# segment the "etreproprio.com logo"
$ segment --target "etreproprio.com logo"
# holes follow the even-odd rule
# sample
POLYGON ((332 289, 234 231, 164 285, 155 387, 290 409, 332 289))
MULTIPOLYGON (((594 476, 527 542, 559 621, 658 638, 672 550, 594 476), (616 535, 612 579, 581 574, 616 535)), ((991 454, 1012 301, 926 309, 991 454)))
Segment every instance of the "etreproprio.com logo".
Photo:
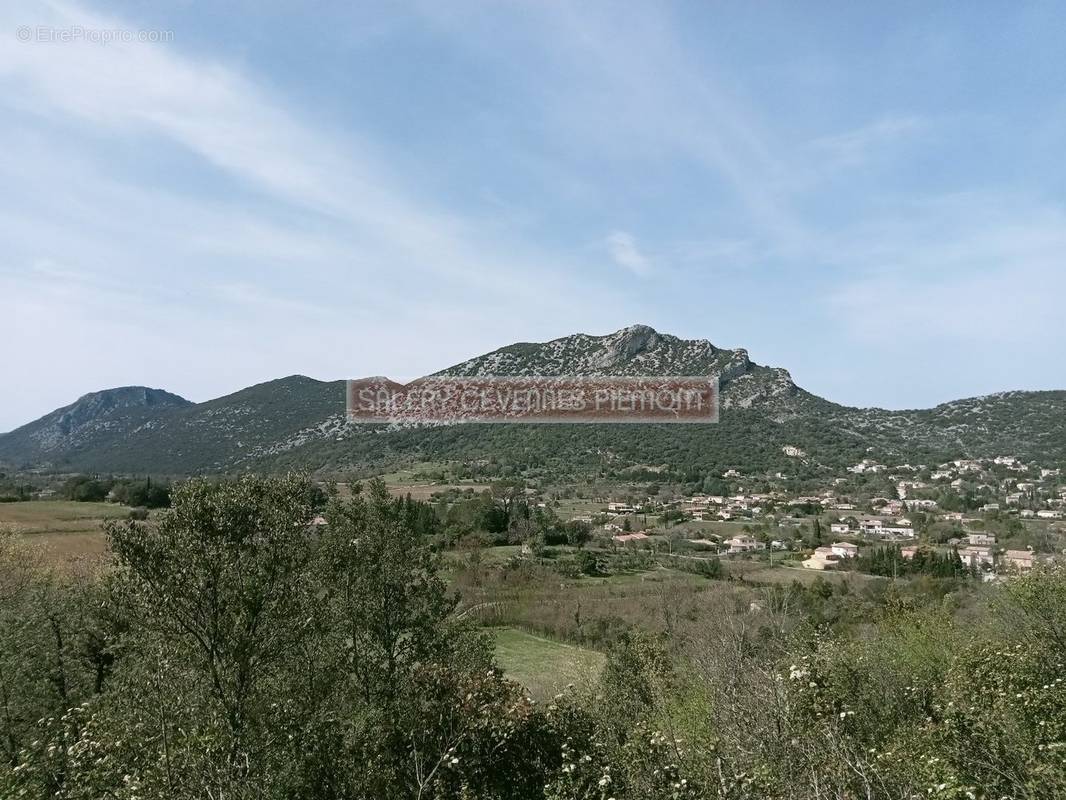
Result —
POLYGON ((64 26, 24 25, 16 28, 16 39, 21 42, 55 44, 80 43, 100 44, 141 42, 146 43, 168 43, 174 41, 174 30, 111 28, 100 28, 77 25, 64 26))

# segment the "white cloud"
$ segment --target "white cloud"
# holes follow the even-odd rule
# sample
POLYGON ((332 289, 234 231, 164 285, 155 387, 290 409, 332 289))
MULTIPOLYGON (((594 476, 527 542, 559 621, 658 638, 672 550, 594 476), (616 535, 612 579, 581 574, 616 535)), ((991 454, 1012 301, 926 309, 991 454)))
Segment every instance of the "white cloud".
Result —
POLYGON ((635 238, 629 233, 622 231, 614 231, 605 238, 605 245, 611 257, 617 265, 622 266, 638 276, 648 276, 652 271, 652 266, 649 260, 638 248, 635 238))
POLYGON ((844 168, 862 165, 899 142, 913 137, 928 129, 928 121, 913 115, 889 115, 857 129, 819 138, 811 143, 811 148, 822 160, 822 168, 844 168))

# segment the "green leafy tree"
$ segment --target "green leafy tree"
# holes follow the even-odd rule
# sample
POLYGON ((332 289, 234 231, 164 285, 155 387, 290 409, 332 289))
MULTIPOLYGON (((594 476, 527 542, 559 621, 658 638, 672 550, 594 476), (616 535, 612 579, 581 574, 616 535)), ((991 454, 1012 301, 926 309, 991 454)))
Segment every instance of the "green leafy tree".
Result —
MULTIPOLYGON (((166 764, 163 771, 168 789, 173 791, 179 778, 174 762, 197 765, 222 787, 257 784, 269 774, 270 742, 278 708, 270 698, 313 626, 309 621, 310 523, 313 511, 304 480, 296 477, 269 479, 248 476, 232 482, 189 481, 175 490, 173 507, 154 528, 135 522, 109 524, 108 535, 119 566, 115 589, 135 628, 130 644, 137 649, 143 669, 129 689, 156 697, 178 688, 184 695, 183 707, 175 708, 174 731, 164 722, 158 726, 166 764), (186 720, 193 731, 211 730, 213 735, 203 758, 170 752, 178 744, 167 741, 186 720)), ((186 738, 183 747, 199 746, 186 738)))

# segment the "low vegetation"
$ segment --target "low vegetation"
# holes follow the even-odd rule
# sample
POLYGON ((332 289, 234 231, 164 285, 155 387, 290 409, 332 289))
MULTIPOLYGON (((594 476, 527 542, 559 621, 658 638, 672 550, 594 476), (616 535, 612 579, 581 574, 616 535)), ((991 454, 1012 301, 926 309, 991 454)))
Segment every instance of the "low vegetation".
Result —
POLYGON ((583 551, 565 544, 561 554, 485 561, 467 554, 446 564, 432 546, 441 535, 420 530, 420 504, 391 497, 381 482, 320 495, 305 479, 245 477, 234 481, 189 481, 175 488, 172 507, 150 521, 112 520, 106 525, 115 564, 90 579, 60 579, 38 565, 18 537, 6 536, 0 549, 0 796, 36 798, 527 798, 607 800, 662 798, 1057 798, 1066 793, 1066 573, 1052 564, 994 587, 930 574, 907 579, 770 584, 703 576, 641 561, 606 563, 610 578, 556 570, 553 560, 583 551))

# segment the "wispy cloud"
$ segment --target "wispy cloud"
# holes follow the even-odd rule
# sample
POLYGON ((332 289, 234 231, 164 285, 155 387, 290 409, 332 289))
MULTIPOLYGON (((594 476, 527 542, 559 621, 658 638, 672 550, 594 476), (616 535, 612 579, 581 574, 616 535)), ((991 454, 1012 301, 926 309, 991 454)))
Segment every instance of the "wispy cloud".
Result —
MULTIPOLYGON (((543 134, 557 138, 563 147, 579 142, 591 158, 629 164, 647 162, 656 167, 666 160, 680 159, 709 174, 731 194, 754 224, 783 244, 797 245, 806 239, 805 225, 783 190, 796 181, 771 132, 736 86, 735 76, 722 74, 696 59, 684 42, 674 13, 667 5, 594 3, 575 4, 539 3, 518 6, 522 32, 520 45, 531 49, 524 56, 537 59, 539 76, 550 73, 552 80, 535 81, 530 88, 543 134), (565 92, 556 89, 556 81, 565 84, 565 92)), ((427 17, 469 47, 496 61, 508 61, 514 41, 489 34, 483 8, 476 0, 465 4, 420 4, 427 17)), ((708 182, 707 191, 719 188, 708 182)))
POLYGON ((883 117, 869 124, 856 129, 819 138, 811 143, 811 150, 821 158, 825 167, 851 167, 861 165, 898 142, 915 136, 928 129, 929 125, 928 121, 914 115, 895 115, 883 117))
POLYGON ((649 260, 640 250, 633 235, 623 231, 615 231, 606 236, 605 243, 608 252, 615 263, 620 266, 639 276, 648 276, 652 271, 652 265, 649 260))
MULTIPOLYGON (((656 148, 667 147, 725 179, 757 224, 769 234, 790 243, 806 239, 804 225, 779 187, 789 184, 788 167, 770 141, 770 135, 741 97, 727 88, 722 76, 693 62, 687 48, 681 42, 674 18, 663 8, 629 6, 624 16, 615 18, 612 7, 600 7, 601 15, 588 6, 555 7, 564 17, 577 56, 595 69, 591 93, 618 103, 614 110, 601 109, 615 123, 605 129, 612 136, 619 134, 617 123, 624 124, 631 139, 656 148)), ((563 113, 575 113, 569 105, 563 113)))
MULTIPOLYGON (((6 400, 0 429, 32 418, 60 400, 54 393, 85 391, 115 382, 153 381, 199 399, 286 372, 306 372, 332 378, 372 371, 418 374, 499 345, 501 339, 556 336, 568 332, 571 318, 601 315, 584 307, 581 297, 610 297, 614 309, 600 325, 626 306, 624 298, 579 265, 589 254, 541 247, 506 227, 444 209, 423 188, 395 177, 379 149, 356 130, 333 131, 308 121, 266 83, 231 65, 188 54, 174 44, 122 42, 21 43, 12 35, 0 38, 0 108, 20 124, 0 130, 0 177, 19 190, 0 199, 0 237, 8 256, 0 270, 4 300, 18 306, 19 372, 37 375, 39 350, 61 353, 63 378, 19 400, 6 400), (127 353, 123 368, 104 369, 83 351, 92 342, 121 342, 127 353), (169 176, 162 166, 135 163, 138 151, 150 145, 160 164, 174 162, 191 175, 169 176), (152 364, 154 347, 171 353, 166 371, 152 364), (528 300, 517 311, 509 302, 517 295, 528 300), (261 357, 242 357, 242 348, 253 348, 261 357)), ((4 4, 0 27, 10 32, 19 24, 106 29, 133 27, 74 4, 4 4)))
MULTIPOLYGON (((0 52, 0 74, 6 78, 8 102, 34 108, 38 113, 66 114, 109 131, 160 135, 186 148, 223 171, 294 207, 326 215, 357 229, 365 245, 380 248, 392 259, 403 259, 408 269, 431 263, 436 272, 483 285, 486 281, 483 250, 469 246, 460 220, 428 208, 405 194, 374 161, 371 148, 348 134, 342 144, 335 137, 304 125, 262 87, 228 67, 192 59, 158 43, 122 42, 102 46, 84 42, 60 45, 20 44, 9 36, 0 52)), ((72 5, 52 5, 44 21, 58 28, 115 29, 129 26, 72 5)), ((7 19, 12 25, 16 17, 12 10, 7 19)))

